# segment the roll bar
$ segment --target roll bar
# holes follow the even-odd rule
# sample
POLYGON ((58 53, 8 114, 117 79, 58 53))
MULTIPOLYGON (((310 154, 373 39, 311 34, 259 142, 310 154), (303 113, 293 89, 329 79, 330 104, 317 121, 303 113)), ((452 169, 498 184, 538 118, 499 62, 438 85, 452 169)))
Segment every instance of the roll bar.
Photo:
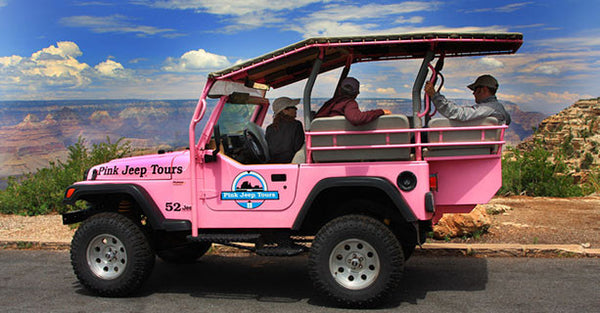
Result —
POLYGON ((304 89, 303 98, 304 122, 305 130, 310 132, 310 125, 312 120, 311 111, 311 95, 313 87, 320 69, 323 62, 325 49, 321 46, 318 56, 313 65, 312 70, 309 77, 304 89))

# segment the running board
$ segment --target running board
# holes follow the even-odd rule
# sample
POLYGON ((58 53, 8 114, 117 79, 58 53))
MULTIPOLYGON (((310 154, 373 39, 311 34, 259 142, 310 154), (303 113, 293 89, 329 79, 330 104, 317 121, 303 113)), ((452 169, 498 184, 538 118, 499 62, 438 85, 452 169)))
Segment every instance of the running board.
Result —
POLYGON ((189 236, 186 238, 190 241, 201 242, 208 242, 220 244, 232 247, 251 251, 262 256, 295 256, 309 250, 306 246, 295 244, 290 241, 277 242, 275 246, 265 246, 261 243, 262 239, 262 234, 242 234, 220 233, 199 233, 197 237, 189 236), (239 243, 254 243, 254 245, 248 245, 236 244, 239 243))
POLYGON ((256 242, 261 238, 261 234, 255 233, 238 234, 226 233, 199 233, 197 237, 187 236, 187 239, 191 241, 202 242, 207 242, 223 244, 233 242, 256 242))

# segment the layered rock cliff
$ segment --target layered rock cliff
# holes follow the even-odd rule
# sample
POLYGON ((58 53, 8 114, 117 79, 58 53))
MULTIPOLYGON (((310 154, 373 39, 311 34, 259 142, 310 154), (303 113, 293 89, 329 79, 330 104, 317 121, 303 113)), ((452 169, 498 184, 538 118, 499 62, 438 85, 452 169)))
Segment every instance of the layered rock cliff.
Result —
POLYGON ((562 111, 543 120, 539 125, 535 133, 517 146, 517 149, 530 150, 538 143, 542 145, 556 157, 560 152, 567 157, 566 162, 576 172, 584 172, 589 169, 600 166, 600 159, 599 155, 600 147, 600 98, 594 99, 580 100, 562 111))

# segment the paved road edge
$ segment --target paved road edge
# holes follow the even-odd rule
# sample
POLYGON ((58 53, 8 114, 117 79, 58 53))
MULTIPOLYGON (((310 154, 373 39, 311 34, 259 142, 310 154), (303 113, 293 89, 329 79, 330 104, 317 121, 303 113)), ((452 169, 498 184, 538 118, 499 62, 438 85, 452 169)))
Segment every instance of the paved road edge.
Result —
MULTIPOLYGON (((553 245, 549 244, 539 245, 507 244, 473 244, 451 243, 427 243, 422 246, 416 248, 415 255, 452 256, 495 257, 593 257, 600 258, 600 249, 595 249, 585 248, 580 245, 553 245)), ((17 249, 26 250, 68 250, 70 247, 70 242, 50 242, 28 241, 4 241, 0 240, 0 249, 7 250, 13 250, 17 249)), ((242 256, 252 254, 251 252, 219 245, 214 245, 211 254, 227 256, 242 256)))

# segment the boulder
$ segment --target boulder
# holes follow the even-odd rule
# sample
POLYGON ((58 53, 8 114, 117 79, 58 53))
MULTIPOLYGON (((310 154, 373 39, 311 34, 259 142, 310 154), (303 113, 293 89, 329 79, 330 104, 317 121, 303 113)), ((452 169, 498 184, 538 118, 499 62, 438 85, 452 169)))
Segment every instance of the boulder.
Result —
POLYGON ((445 214, 433 228, 434 238, 437 239, 441 239, 468 236, 472 235, 477 232, 482 233, 486 231, 491 225, 491 220, 486 211, 486 206, 478 205, 469 214, 445 214))

